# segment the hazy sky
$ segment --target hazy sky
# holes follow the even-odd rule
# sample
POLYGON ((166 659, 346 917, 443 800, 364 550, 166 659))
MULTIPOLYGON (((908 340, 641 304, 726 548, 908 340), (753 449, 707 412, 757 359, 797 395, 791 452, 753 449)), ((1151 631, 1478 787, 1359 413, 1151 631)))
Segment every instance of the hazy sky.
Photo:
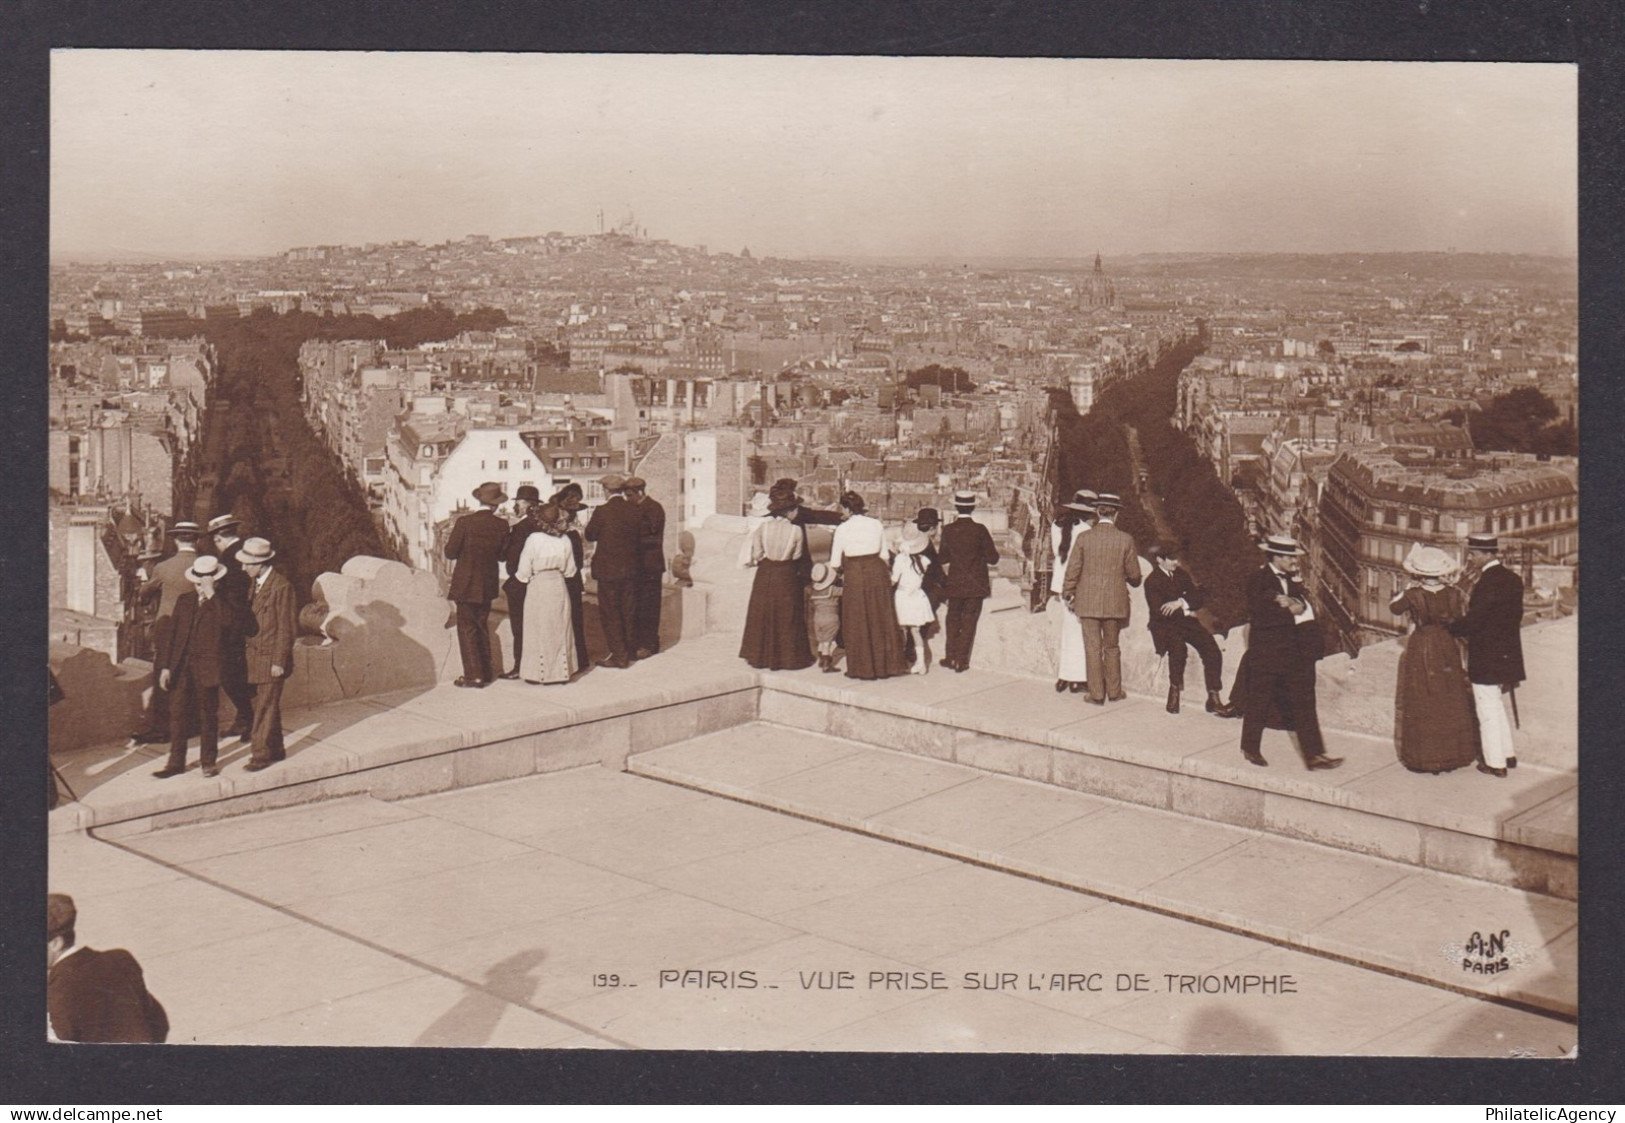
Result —
POLYGON ((1577 86, 1574 66, 1491 63, 1216 62, 887 58, 126 51, 67 50, 53 53, 51 192, 53 253, 265 254, 300 245, 595 231, 600 206, 611 226, 630 209, 652 237, 762 255, 1075 255, 1171 251, 1367 251, 1431 249, 1573 254, 1577 244, 1577 86))

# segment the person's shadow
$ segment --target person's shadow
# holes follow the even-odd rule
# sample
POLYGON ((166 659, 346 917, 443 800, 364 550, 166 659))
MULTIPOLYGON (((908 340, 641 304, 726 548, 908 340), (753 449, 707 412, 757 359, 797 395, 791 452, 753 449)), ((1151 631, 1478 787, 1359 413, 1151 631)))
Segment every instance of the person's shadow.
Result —
POLYGON ((399 702, 432 689, 437 685, 437 666, 432 652, 404 631, 405 619, 398 608, 386 601, 376 600, 357 606, 354 611, 361 618, 359 624, 340 616, 330 620, 326 632, 332 639, 332 672, 342 696, 313 703, 306 715, 318 719, 313 728, 301 732, 296 741, 289 737, 288 753, 291 759, 297 752, 330 737, 355 722, 354 709, 345 707, 341 716, 322 701, 334 702, 389 693, 399 702))
POLYGON ((480 1047, 488 1042, 510 1006, 528 1008, 538 982, 534 972, 547 956, 541 949, 530 949, 510 956, 491 967, 486 973, 483 983, 470 986, 462 998, 427 1027, 411 1044, 415 1047, 480 1047))

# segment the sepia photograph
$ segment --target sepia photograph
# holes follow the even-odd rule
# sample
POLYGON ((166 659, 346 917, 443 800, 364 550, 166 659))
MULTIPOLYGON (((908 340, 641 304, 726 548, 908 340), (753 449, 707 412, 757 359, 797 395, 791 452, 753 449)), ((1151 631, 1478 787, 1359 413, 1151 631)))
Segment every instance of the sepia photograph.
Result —
POLYGON ((114 49, 58 48, 49 57, 48 770, 46 1037, 52 1042, 475 1049, 1560 1059, 1579 1055, 1579 67, 1552 63, 114 49))

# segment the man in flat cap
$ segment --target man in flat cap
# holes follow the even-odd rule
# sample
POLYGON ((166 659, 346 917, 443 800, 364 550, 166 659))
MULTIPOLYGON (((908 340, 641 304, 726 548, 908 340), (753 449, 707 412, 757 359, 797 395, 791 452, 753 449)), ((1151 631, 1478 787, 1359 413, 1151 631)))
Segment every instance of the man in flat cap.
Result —
POLYGON ((245 632, 249 601, 249 580, 236 556, 242 540, 239 536, 240 520, 232 514, 226 513, 211 519, 207 529, 224 572, 216 586, 225 606, 238 616, 239 626, 235 632, 239 645, 223 653, 221 688, 235 708, 235 718, 223 735, 226 739, 250 737, 252 728, 254 691, 247 678, 245 653, 240 644, 245 632))
POLYGON ((54 892, 47 897, 47 991, 48 1037, 52 1040, 89 1043, 164 1043, 170 1028, 165 1010, 146 988, 142 971, 134 957, 124 949, 99 951, 76 944, 76 909, 72 897, 54 892))
POLYGON ((962 490, 954 494, 956 518, 941 531, 941 560, 946 572, 946 652, 941 664, 958 672, 967 671, 985 599, 991 594, 989 567, 998 565, 1000 555, 988 529, 974 519, 975 497, 973 492, 962 490))
POLYGON ((236 556, 252 584, 245 647, 246 678, 255 691, 250 760, 243 769, 254 773, 286 758, 280 709, 284 684, 292 670, 293 645, 297 630, 296 597, 291 583, 273 564, 276 554, 267 539, 256 537, 248 539, 236 556))
POLYGON ((526 484, 517 488, 513 502, 519 518, 508 530, 503 559, 507 576, 502 584, 513 642, 512 669, 502 675, 502 679, 515 680, 521 676, 519 670, 523 649, 524 603, 527 584, 515 577, 525 544, 531 534, 539 532, 541 528, 534 514, 541 505, 539 491, 534 485, 526 484))
POLYGON ((640 537, 635 593, 633 639, 636 658, 647 658, 658 652, 660 647, 659 635, 663 585, 666 562, 663 549, 666 514, 662 505, 647 495, 647 483, 642 477, 634 476, 626 480, 624 492, 627 501, 633 505, 639 515, 640 537))
POLYGON ((597 589, 601 624, 610 653, 598 661, 600 666, 623 668, 631 667, 636 651, 635 602, 643 528, 639 511, 623 494, 627 480, 617 473, 610 473, 599 481, 609 498, 592 513, 584 532, 585 541, 596 543, 590 567, 597 589))
POLYGON ((1149 613, 1148 625, 1156 653, 1167 656, 1170 682, 1166 708, 1169 713, 1179 713, 1189 648, 1196 650, 1203 666, 1207 712, 1223 718, 1240 717, 1239 711, 1221 700, 1223 656, 1213 637, 1194 614, 1204 603, 1205 595, 1179 561, 1183 551, 1177 542, 1165 541, 1150 548, 1146 553, 1154 568, 1145 578, 1144 587, 1149 613))
POLYGON ((498 483, 487 481, 471 493, 480 509, 457 519, 443 549, 444 556, 455 563, 447 596, 456 605, 456 622, 463 675, 454 680, 457 687, 484 688, 496 679, 489 629, 490 606, 500 591, 499 563, 508 537, 509 526, 495 509, 508 498, 498 483))
POLYGON ((1467 640, 1467 670, 1479 723, 1482 759, 1478 764, 1479 771, 1505 778, 1508 769, 1517 766, 1514 744, 1503 695, 1511 693, 1525 678, 1521 639, 1524 585, 1520 577, 1500 561, 1498 539, 1494 533, 1474 533, 1467 536, 1467 563, 1477 574, 1465 615, 1448 626, 1451 633, 1467 640))
POLYGON ((1299 559, 1305 551, 1290 536, 1270 535, 1261 546, 1268 561, 1248 582, 1247 595, 1250 623, 1247 647, 1241 747, 1245 760, 1259 766, 1268 765, 1260 750, 1263 730, 1275 714, 1282 714, 1296 736, 1307 769, 1336 769, 1344 760, 1326 755, 1318 717, 1316 697, 1316 668, 1324 647, 1319 627, 1299 575, 1299 559))
POLYGON ((1071 548, 1061 596, 1081 622, 1085 649, 1087 676, 1086 701, 1097 706, 1126 698, 1121 677, 1120 631, 1130 618, 1129 588, 1141 585, 1139 561, 1132 537, 1114 526, 1122 502, 1115 493, 1100 493, 1094 504, 1099 520, 1091 530, 1076 537, 1071 548))

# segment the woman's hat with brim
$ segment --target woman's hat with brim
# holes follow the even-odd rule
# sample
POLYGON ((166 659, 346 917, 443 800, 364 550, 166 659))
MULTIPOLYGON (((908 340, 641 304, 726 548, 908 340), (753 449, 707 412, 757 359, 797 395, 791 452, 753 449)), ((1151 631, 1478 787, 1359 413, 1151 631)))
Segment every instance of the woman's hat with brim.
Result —
POLYGON ((1456 573, 1460 565, 1451 555, 1436 547, 1414 543, 1401 564, 1404 570, 1413 576, 1421 578, 1444 578, 1456 573))
POLYGON ((1092 515, 1097 513, 1096 508, 1092 505, 1075 500, 1072 502, 1061 504, 1063 508, 1069 510, 1092 515))
POLYGON ((836 579, 836 572, 826 563, 820 562, 814 564, 811 573, 811 582, 814 589, 820 590, 830 587, 836 579))
POLYGON ((753 497, 748 511, 748 515, 759 517, 768 515, 771 509, 771 501, 768 495, 762 492, 757 492, 753 497))
POLYGON ((928 536, 912 523, 907 523, 903 528, 899 548, 902 553, 909 554, 917 554, 921 552, 928 546, 930 541, 928 536))
POLYGON ((1275 556, 1301 556, 1307 553, 1293 537, 1282 535, 1268 535, 1259 547, 1267 554, 1275 556))
POLYGON ((218 579, 226 575, 226 569, 217 557, 210 555, 202 555, 197 558, 185 574, 186 578, 195 584, 208 580, 218 579))

